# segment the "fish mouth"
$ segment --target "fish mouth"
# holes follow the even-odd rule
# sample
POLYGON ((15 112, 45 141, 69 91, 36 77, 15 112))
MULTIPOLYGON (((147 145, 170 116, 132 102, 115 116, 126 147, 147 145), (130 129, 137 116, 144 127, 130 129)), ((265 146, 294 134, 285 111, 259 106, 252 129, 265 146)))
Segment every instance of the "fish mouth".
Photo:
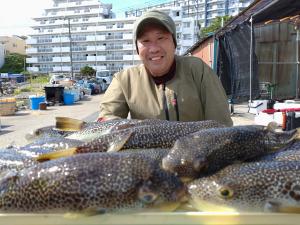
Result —
POLYGON ((199 211, 206 212, 238 212, 238 210, 232 207, 226 206, 220 204, 214 203, 204 200, 201 199, 196 197, 193 197, 189 199, 189 204, 191 204, 193 208, 199 211))
POLYGON ((267 136, 268 136, 267 141, 268 142, 267 145, 268 146, 272 149, 277 149, 285 146, 291 143, 295 140, 299 139, 300 133, 297 129, 294 129, 294 130, 278 132, 279 131, 273 131, 269 132, 267 136))
POLYGON ((172 160, 168 157, 170 156, 167 156, 163 158, 162 161, 162 169, 166 171, 173 172, 175 172, 174 169, 173 163, 169 162, 172 160))

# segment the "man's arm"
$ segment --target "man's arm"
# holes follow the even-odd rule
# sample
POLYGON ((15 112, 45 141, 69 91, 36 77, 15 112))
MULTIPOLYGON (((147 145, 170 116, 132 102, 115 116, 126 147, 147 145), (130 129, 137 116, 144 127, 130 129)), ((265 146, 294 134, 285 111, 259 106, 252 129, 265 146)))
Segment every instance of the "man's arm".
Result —
POLYGON ((105 93, 102 100, 100 104, 100 110, 99 119, 102 120, 107 120, 119 118, 127 118, 129 110, 123 90, 119 80, 118 80, 116 76, 114 76, 112 81, 105 93))
POLYGON ((203 64, 203 78, 200 91, 201 91, 201 96, 203 104, 205 115, 205 120, 215 120, 220 122, 228 126, 232 126, 233 124, 230 115, 227 96, 226 97, 225 91, 220 81, 217 76, 211 68, 204 63, 203 64))

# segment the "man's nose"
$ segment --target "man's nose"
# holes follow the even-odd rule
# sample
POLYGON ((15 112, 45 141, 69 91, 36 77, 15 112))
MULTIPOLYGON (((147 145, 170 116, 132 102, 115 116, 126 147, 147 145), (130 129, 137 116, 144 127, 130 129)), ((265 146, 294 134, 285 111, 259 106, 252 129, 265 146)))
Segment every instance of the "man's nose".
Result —
POLYGON ((157 42, 152 42, 149 47, 149 51, 152 52, 156 52, 160 50, 160 47, 157 42))

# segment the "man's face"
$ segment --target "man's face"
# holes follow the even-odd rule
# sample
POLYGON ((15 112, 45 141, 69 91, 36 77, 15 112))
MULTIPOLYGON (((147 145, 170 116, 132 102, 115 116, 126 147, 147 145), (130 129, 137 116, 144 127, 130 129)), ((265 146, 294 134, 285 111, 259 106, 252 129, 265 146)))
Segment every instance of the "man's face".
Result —
POLYGON ((139 53, 139 56, 142 61, 147 69, 148 69, 152 76, 157 77, 161 76, 167 73, 171 67, 174 60, 175 48, 174 42, 171 33, 166 30, 162 27, 157 25, 146 25, 141 33, 137 39, 137 45, 139 53))

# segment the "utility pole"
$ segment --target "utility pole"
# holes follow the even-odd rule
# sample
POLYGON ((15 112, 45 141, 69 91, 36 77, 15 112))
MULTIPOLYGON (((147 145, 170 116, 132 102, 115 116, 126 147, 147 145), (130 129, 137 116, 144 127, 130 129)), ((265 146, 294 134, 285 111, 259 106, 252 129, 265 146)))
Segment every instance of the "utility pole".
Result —
POLYGON ((74 79, 73 68, 72 49, 72 40, 71 33, 70 22, 70 18, 68 18, 68 29, 69 39, 70 55, 71 71, 71 78, 74 79))

